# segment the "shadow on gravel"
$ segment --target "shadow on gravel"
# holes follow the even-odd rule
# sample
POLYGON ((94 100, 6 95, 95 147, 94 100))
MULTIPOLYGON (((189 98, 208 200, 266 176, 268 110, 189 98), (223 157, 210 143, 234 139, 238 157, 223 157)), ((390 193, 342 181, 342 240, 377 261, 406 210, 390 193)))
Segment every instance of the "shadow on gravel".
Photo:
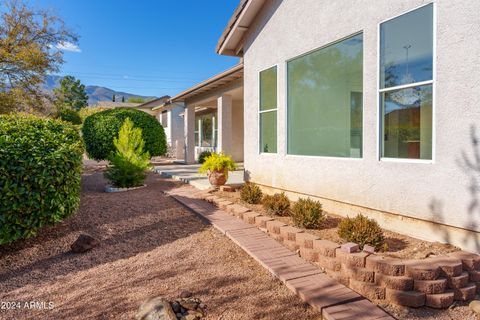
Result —
POLYGON ((76 215, 55 226, 44 229, 36 237, 18 241, 12 244, 0 246, 0 291, 5 292, 18 287, 50 280, 55 276, 65 275, 136 255, 204 230, 208 226, 194 215, 181 207, 176 201, 162 193, 176 187, 178 183, 162 179, 153 173, 148 176, 146 188, 120 193, 103 193, 105 182, 101 172, 90 172, 82 175, 82 191, 80 208, 76 215), (82 254, 70 253, 70 246, 81 233, 87 233, 100 240, 100 245, 89 252, 82 254))

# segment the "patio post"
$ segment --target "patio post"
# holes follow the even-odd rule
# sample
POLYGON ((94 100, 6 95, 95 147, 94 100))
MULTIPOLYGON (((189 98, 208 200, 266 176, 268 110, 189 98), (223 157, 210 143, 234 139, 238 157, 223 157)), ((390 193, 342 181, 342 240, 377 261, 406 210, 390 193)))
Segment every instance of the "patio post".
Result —
POLYGON ((185 151, 184 154, 185 158, 184 160, 186 164, 190 164, 195 163, 195 137, 194 133, 195 129, 195 106, 187 104, 185 108, 184 117, 185 146, 184 144, 185 151))
POLYGON ((217 98, 218 116, 218 150, 226 154, 231 155, 232 149, 232 96, 225 94, 223 94, 217 98))

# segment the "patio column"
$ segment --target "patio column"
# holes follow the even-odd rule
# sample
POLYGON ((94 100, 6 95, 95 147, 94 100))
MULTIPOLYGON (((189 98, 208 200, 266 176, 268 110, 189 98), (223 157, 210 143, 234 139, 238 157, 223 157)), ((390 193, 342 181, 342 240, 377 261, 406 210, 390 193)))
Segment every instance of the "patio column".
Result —
POLYGON ((217 98, 218 116, 218 151, 223 152, 226 154, 231 155, 232 149, 232 97, 229 95, 223 94, 217 98))
POLYGON ((184 156, 185 156, 184 160, 186 164, 190 164, 195 163, 195 137, 194 133, 195 129, 195 106, 187 104, 184 113, 184 133, 185 139, 184 152, 184 156))

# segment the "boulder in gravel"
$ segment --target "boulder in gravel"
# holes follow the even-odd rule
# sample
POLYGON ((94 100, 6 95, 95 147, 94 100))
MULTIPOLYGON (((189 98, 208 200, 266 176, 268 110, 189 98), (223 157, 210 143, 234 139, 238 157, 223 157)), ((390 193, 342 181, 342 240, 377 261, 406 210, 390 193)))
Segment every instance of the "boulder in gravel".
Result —
POLYGON ((470 302, 469 307, 476 315, 480 315, 480 301, 478 300, 474 300, 470 302))
POLYGON ((189 291, 182 291, 180 294, 180 298, 190 298, 192 295, 193 294, 189 291))
POLYGON ((177 320, 177 317, 170 304, 168 300, 160 297, 155 297, 146 301, 140 306, 138 311, 136 315, 136 320, 177 320))
POLYGON ((90 250, 95 247, 98 246, 99 242, 96 239, 89 235, 85 234, 81 234, 77 239, 71 246, 71 251, 75 253, 83 253, 90 250))
POLYGON ((182 307, 188 310, 194 310, 198 308, 199 302, 194 299, 183 299, 180 301, 178 301, 182 307))

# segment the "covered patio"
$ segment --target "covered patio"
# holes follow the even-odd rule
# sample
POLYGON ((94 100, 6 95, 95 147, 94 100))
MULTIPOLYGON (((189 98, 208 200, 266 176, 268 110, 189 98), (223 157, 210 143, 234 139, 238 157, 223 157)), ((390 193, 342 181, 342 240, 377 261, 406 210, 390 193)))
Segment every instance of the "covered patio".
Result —
POLYGON ((230 156, 237 162, 243 161, 243 144, 244 140, 243 117, 243 64, 239 64, 217 75, 186 90, 170 99, 170 103, 183 103, 184 109, 184 163, 189 164, 196 163, 201 152, 206 151, 222 152, 230 156))

